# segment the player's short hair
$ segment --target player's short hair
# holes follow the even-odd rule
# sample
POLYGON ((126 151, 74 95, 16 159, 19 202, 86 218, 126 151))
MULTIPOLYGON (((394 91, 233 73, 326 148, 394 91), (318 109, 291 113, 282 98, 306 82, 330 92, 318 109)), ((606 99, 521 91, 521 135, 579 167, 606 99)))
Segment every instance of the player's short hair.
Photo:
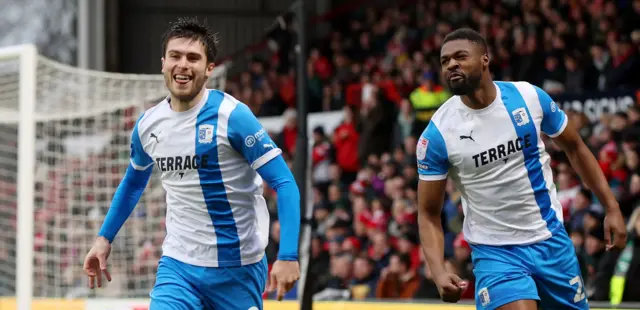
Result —
POLYGON ((475 44, 481 47, 483 52, 487 53, 488 49, 488 45, 485 39, 481 34, 474 30, 470 28, 459 28, 447 34, 443 40, 442 45, 450 41, 462 40, 466 40, 475 44))
POLYGON ((202 23, 195 17, 182 17, 173 22, 164 34, 163 39, 162 50, 163 56, 165 55, 168 42, 172 39, 177 38, 186 38, 200 41, 204 46, 207 59, 208 62, 214 62, 218 52, 218 47, 217 47, 219 40, 218 34, 213 32, 206 24, 206 18, 202 23))

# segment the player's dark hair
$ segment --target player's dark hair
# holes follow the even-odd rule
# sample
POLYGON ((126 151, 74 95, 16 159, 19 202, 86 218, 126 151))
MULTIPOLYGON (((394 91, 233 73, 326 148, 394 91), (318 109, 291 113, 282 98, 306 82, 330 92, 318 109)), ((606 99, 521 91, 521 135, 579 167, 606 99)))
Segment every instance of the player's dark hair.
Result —
POLYGON ((447 34, 443 40, 442 45, 450 41, 462 40, 466 40, 471 42, 481 47, 484 53, 487 53, 488 49, 488 45, 485 39, 481 34, 474 30, 470 28, 459 28, 447 34))
POLYGON ((204 46, 207 59, 207 62, 214 62, 218 52, 218 48, 217 46, 219 41, 218 34, 213 32, 206 24, 206 19, 200 23, 196 17, 187 17, 185 18, 178 18, 176 22, 171 23, 169 27, 163 36, 162 50, 163 56, 165 55, 168 42, 172 39, 177 38, 187 38, 196 41, 200 41, 204 46))

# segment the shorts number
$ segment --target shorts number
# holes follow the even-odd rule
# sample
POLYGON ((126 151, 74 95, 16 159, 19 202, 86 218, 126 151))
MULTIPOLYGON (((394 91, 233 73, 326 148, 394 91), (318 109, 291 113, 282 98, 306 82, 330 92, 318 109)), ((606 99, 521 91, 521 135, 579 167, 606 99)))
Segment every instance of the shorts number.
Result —
POLYGON ((583 284, 582 280, 580 276, 575 277, 569 281, 570 285, 574 285, 577 284, 577 288, 576 293, 573 300, 575 304, 581 301, 586 298, 586 295, 583 289, 583 284))

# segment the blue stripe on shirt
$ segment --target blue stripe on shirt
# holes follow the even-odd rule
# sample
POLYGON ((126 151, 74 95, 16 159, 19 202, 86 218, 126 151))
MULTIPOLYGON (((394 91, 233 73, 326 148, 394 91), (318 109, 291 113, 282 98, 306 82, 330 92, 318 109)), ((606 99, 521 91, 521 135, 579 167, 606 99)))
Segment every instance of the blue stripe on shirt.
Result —
POLYGON ((507 82, 496 82, 500 89, 502 96, 502 100, 508 112, 518 137, 524 140, 527 135, 530 142, 530 147, 523 146, 523 150, 524 162, 533 191, 534 196, 537 203, 540 208, 541 216, 546 222, 549 230, 555 229, 559 224, 554 209, 553 211, 551 200, 544 177, 542 165, 540 161, 540 151, 538 147, 539 134, 537 130, 532 116, 522 95, 514 84, 507 82))
POLYGON ((219 119, 218 112, 224 98, 222 93, 211 91, 205 104, 200 111, 197 117, 195 135, 195 144, 196 154, 200 160, 198 164, 198 172, 203 195, 215 232, 219 267, 226 267, 235 266, 241 262, 240 241, 234 216, 229 202, 220 167, 218 156, 218 137, 216 133, 219 119), (209 125, 215 127, 210 142, 199 142, 200 125, 209 125))

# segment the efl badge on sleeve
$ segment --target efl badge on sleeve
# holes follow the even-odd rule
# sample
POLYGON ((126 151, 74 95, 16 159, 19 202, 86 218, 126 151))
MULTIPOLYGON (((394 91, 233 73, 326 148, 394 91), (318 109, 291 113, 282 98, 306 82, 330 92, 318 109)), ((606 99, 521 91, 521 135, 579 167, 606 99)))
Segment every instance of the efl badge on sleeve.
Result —
POLYGON ((212 143, 214 134, 214 126, 209 124, 203 124, 198 127, 198 142, 201 143, 212 143))
POLYGON ((421 136, 417 144, 416 151, 416 156, 418 160, 424 160, 426 157, 426 153, 429 141, 423 137, 421 136))
POLYGON ((529 118, 527 112, 525 108, 518 108, 512 112, 516 125, 521 126, 523 126, 529 123, 529 118))

